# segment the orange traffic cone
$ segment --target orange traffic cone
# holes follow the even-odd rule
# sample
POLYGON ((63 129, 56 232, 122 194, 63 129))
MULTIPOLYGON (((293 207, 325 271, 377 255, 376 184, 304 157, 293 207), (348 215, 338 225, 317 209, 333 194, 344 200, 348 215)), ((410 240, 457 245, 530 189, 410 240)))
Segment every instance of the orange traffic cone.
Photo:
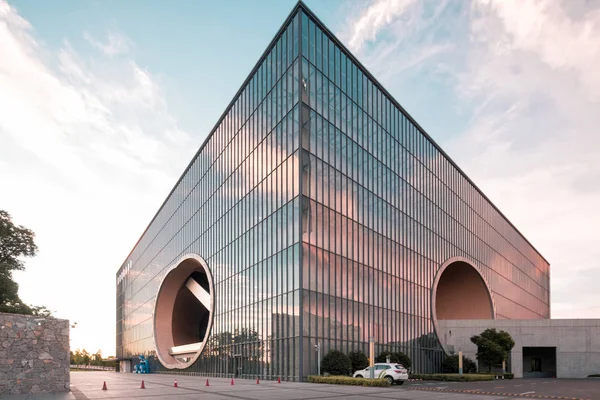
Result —
POLYGON ((281 382, 281 380, 279 376, 277 382, 279 385, 281 382))
POLYGON ((205 386, 211 386, 209 384, 209 380, 207 378, 205 386))
POLYGON ((232 385, 234 385, 234 380, 232 377, 231 384, 232 385))
POLYGON ((107 388, 106 381, 104 381, 103 385, 102 390, 107 390, 107 388))
POLYGON ((178 383, 176 379, 174 382, 174 387, 178 388, 176 387, 178 387, 178 383))
POLYGON ((257 377, 256 384, 259 384, 259 380, 257 377))
POLYGON ((143 379, 141 383, 140 389, 145 389, 145 384, 143 379))

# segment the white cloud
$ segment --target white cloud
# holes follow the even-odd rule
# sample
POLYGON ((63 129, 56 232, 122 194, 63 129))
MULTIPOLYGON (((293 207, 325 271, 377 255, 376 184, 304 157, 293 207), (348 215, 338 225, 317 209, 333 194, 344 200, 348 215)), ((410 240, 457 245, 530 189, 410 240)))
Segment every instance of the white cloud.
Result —
POLYGON ((350 48, 354 51, 360 51, 365 42, 371 42, 375 41, 379 32, 384 28, 391 24, 394 20, 405 13, 409 7, 415 3, 415 0, 380 0, 372 2, 366 9, 361 10, 360 14, 352 24, 348 42, 350 48))
POLYGON ((590 316, 589 310, 600 308, 600 301, 591 297, 593 289, 585 284, 591 277, 579 272, 596 270, 595 279, 600 277, 597 267, 600 254, 595 243, 600 242, 600 217, 596 209, 600 201, 600 137, 596 134, 600 122, 600 74, 596 66, 600 63, 600 13, 596 10, 586 10, 576 19, 569 14, 570 2, 503 2, 479 3, 474 6, 471 36, 471 58, 461 78, 459 91, 468 100, 486 103, 479 110, 468 131, 452 145, 453 151, 484 189, 516 222, 551 262, 554 316, 590 316))
POLYGON ((93 37, 87 32, 84 33, 84 37, 87 41, 106 55, 111 57, 114 56, 127 53, 129 51, 133 44, 130 39, 118 32, 112 31, 108 33, 106 42, 102 42, 98 40, 93 37))
MULTIPOLYGON (((551 263, 552 298, 555 317, 599 317, 600 303, 593 287, 586 283, 600 279, 599 259, 600 217, 596 207, 600 202, 600 137, 597 133, 600 125, 600 42, 600 11, 589 2, 553 1, 475 1, 470 4, 458 1, 432 3, 390 2, 381 0, 371 2, 364 12, 353 16, 349 31, 343 34, 383 81, 390 81, 395 68, 404 73, 393 75, 396 82, 421 78, 422 96, 429 96, 432 110, 439 106, 432 82, 437 79, 453 85, 456 104, 461 104, 460 113, 469 110, 467 127, 462 134, 441 144, 467 173, 541 252, 551 263)), ((438 137, 444 132, 429 132, 438 137)))
POLYGON ((443 55, 451 54, 456 46, 448 36, 440 38, 437 32, 443 29, 455 30, 455 23, 443 15, 448 9, 448 0, 429 2, 410 0, 373 0, 364 9, 361 2, 357 8, 351 11, 346 25, 339 34, 340 37, 376 77, 383 82, 395 82, 403 79, 403 75, 420 71, 423 66, 436 69, 442 68, 437 63, 443 55))
POLYGON ((73 334, 73 346, 95 351, 101 347, 106 355, 114 354, 115 322, 115 300, 114 287, 116 271, 201 142, 180 130, 163 97, 161 88, 154 76, 126 55, 118 59, 110 56, 123 53, 129 40, 117 33, 110 34, 100 56, 91 58, 75 51, 66 40, 58 50, 42 47, 37 41, 31 26, 7 3, 0 0, 0 139, 0 180, 2 187, 0 207, 12 214, 15 221, 35 230, 40 251, 38 256, 27 261, 27 272, 16 274, 22 298, 29 303, 48 305, 57 315, 79 323, 73 334))

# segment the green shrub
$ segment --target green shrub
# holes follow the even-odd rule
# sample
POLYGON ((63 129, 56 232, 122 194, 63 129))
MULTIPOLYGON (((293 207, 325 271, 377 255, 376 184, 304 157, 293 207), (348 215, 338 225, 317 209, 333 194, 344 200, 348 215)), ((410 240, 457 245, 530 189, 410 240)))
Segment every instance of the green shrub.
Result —
POLYGON ((335 376, 346 376, 350 374, 352 368, 352 364, 348 356, 338 350, 333 349, 329 351, 323 358, 321 365, 321 369, 323 373, 328 373, 335 376))
POLYGON ((465 374, 461 375, 457 374, 411 374, 410 377, 412 379, 433 380, 438 381, 450 381, 463 382, 480 381, 484 381, 495 380, 495 375, 473 374, 465 374))
MULTIPOLYGON (((450 355, 452 356, 447 356, 442 364, 442 369, 443 373, 459 373, 459 368, 458 355, 450 355)), ((466 357, 463 357, 463 373, 477 373, 477 368, 476 363, 472 360, 466 357)))
POLYGON ((359 350, 348 353, 348 357, 350 358, 352 367, 352 372, 364 369, 369 366, 368 358, 367 357, 362 351, 359 350))
POLYGON ((402 364, 406 369, 410 368, 412 364, 410 358, 405 354, 401 352, 392 352, 384 351, 378 355, 375 359, 375 363, 386 363, 388 354, 390 357, 390 362, 395 363, 402 364))
POLYGON ((504 373, 504 379, 512 379, 514 378, 514 374, 512 373, 504 373))
POLYGON ((327 377, 319 376, 308 376, 308 382, 313 383, 339 384, 344 385, 364 386, 371 387, 386 387, 390 386, 389 380, 385 379, 375 379, 353 378, 345 376, 331 376, 327 377))

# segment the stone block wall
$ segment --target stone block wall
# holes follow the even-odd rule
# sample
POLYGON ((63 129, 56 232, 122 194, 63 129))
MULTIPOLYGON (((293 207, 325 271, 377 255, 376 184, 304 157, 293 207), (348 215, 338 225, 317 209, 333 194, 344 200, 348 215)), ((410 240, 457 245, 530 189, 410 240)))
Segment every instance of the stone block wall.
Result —
POLYGON ((26 315, 0 313, 0 395, 61 392, 70 391, 69 346, 69 321, 51 318, 42 318, 26 315))

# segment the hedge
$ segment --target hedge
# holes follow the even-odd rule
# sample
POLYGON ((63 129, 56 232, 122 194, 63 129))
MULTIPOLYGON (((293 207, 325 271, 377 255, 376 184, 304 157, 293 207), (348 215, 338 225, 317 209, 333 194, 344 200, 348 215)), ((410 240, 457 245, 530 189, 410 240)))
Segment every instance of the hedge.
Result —
POLYGON ((514 378, 514 374, 512 373, 504 373, 504 379, 512 379, 514 378))
MULTIPOLYGON (((446 357, 442 364, 442 373, 459 373, 459 355, 452 355, 446 357)), ((477 366, 474 361, 467 357, 463 357, 463 373, 467 374, 472 373, 477 373, 477 366)))
POLYGON ((345 376, 330 376, 326 377, 322 376, 308 376, 308 383, 315 383, 335 384, 346 385, 363 386, 372 387, 386 387, 390 386, 390 382, 386 379, 376 379, 354 378, 349 377, 345 376))
POLYGON ((410 379, 434 380, 437 381, 455 381, 459 382, 482 381, 486 381, 495 380, 495 375, 473 374, 465 374, 461 375, 457 374, 411 374, 410 379))

